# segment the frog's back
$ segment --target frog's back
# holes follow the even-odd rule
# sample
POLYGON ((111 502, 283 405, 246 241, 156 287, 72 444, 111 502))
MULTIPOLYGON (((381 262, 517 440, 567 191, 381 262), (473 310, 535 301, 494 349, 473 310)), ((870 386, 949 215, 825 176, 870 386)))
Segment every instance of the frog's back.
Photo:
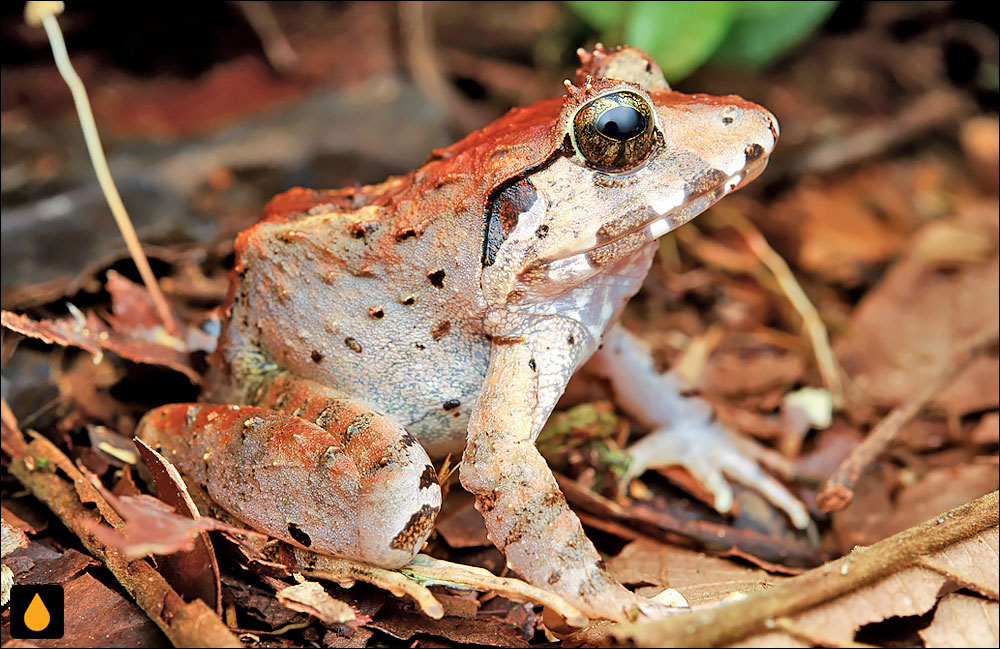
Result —
POLYGON ((428 219, 420 230, 397 218, 401 212, 391 199, 402 180, 390 178, 378 199, 355 207, 366 188, 355 194, 295 189, 271 201, 262 220, 239 236, 231 302, 219 352, 220 368, 208 399, 254 404, 254 377, 281 370, 335 388, 366 402, 405 425, 435 455, 460 450, 470 413, 488 364, 488 344, 478 324, 478 312, 465 287, 477 280, 468 273, 469 263, 455 252, 464 242, 447 241, 441 233, 452 230, 449 213, 428 219))

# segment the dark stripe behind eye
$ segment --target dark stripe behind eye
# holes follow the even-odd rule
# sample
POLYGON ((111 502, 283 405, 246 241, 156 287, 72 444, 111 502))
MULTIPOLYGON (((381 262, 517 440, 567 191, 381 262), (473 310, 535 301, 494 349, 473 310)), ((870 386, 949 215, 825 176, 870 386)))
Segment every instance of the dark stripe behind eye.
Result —
POLYGON ((524 178, 507 186, 487 204, 482 265, 485 267, 493 264, 499 248, 516 226, 520 215, 529 210, 536 200, 537 196, 534 186, 528 178, 524 178))

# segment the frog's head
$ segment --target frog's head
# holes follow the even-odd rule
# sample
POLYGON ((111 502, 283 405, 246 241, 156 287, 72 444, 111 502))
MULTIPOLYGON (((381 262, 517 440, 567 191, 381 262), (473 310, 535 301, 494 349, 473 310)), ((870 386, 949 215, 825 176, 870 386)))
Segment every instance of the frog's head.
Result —
POLYGON ((735 96, 689 95, 671 91, 653 62, 636 49, 639 54, 614 67, 614 57, 603 56, 601 69, 591 60, 590 71, 613 73, 622 78, 579 76, 576 84, 568 82, 557 126, 560 145, 544 162, 506 181, 493 191, 487 206, 483 254, 483 290, 490 303, 525 304, 545 301, 576 288, 595 275, 618 272, 631 261, 650 256, 635 254, 654 240, 694 218, 725 195, 749 183, 763 171, 778 136, 778 122, 768 110, 735 96))

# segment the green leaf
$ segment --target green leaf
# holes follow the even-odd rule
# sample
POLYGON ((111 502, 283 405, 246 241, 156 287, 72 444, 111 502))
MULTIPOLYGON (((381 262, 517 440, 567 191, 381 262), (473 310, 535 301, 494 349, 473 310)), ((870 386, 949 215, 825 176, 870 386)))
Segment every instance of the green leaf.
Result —
POLYGON ((770 62, 804 39, 830 16, 837 5, 835 1, 762 1, 739 3, 736 16, 729 34, 712 58, 714 62, 745 67, 760 67, 770 62))
POLYGON ((625 20, 623 35, 625 43, 643 49, 657 60, 668 80, 675 81, 686 76, 706 61, 719 46, 729 31, 736 14, 735 2, 642 2, 633 4, 625 20))
POLYGON ((634 2, 627 2, 579 0, 575 0, 567 3, 580 17, 604 35, 612 33, 619 30, 634 2))

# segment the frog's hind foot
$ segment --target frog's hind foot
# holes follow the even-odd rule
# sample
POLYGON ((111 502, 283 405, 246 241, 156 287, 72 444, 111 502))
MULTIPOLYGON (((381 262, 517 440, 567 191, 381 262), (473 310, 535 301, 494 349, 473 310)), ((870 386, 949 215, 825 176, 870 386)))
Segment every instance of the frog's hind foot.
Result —
POLYGON ((416 440, 389 419, 348 398, 331 396, 330 391, 298 403, 295 414, 258 406, 177 404, 161 407, 145 415, 136 434, 159 448, 191 479, 200 484, 219 505, 254 528, 309 550, 392 568, 404 565, 418 552, 431 531, 441 503, 440 487, 426 453, 416 440))

